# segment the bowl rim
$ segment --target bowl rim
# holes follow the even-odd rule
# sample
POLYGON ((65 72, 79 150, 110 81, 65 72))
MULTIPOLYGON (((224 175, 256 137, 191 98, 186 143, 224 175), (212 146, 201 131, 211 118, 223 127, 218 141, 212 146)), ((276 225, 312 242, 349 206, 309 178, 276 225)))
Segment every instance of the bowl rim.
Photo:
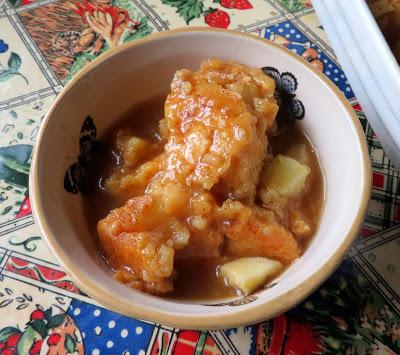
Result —
POLYGON ((67 84, 52 104, 41 125, 33 151, 31 169, 29 179, 29 187, 32 210, 35 221, 43 237, 47 240, 47 244, 56 257, 60 264, 82 290, 101 305, 127 316, 133 317, 184 329, 217 329, 241 326, 269 319, 285 312, 302 301, 326 280, 340 264, 358 233, 364 218, 370 197, 372 172, 369 157, 368 149, 364 133, 358 118, 349 102, 345 98, 341 91, 323 74, 295 53, 268 40, 247 33, 230 30, 201 27, 175 29, 152 34, 142 39, 127 43, 111 49, 80 70, 67 84), (306 70, 310 71, 315 75, 332 91, 347 113, 355 132, 362 159, 362 195, 356 216, 345 238, 335 251, 319 268, 304 279, 303 283, 285 293, 274 298, 265 303, 256 304, 249 307, 231 307, 229 312, 210 314, 189 314, 185 315, 137 304, 133 298, 131 302, 123 301, 111 290, 100 286, 90 277, 86 277, 81 271, 79 265, 74 264, 57 243, 57 238, 53 235, 47 222, 39 194, 39 161, 42 144, 48 124, 63 99, 76 85, 79 81, 98 66, 112 57, 133 47, 153 40, 186 33, 216 33, 239 37, 249 40, 261 42, 265 45, 272 46, 293 58, 306 70))

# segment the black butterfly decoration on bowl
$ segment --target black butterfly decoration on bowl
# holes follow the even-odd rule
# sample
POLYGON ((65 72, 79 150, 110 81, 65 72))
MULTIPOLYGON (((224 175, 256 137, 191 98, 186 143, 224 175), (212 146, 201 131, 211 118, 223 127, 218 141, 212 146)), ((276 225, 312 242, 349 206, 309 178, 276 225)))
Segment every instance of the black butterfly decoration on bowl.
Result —
POLYGON ((296 78, 291 72, 286 72, 280 73, 275 67, 263 67, 262 69, 264 73, 271 77, 276 82, 275 97, 279 106, 279 110, 277 116, 277 122, 279 129, 286 125, 290 125, 294 124, 295 120, 300 120, 304 118, 305 114, 305 109, 303 104, 296 96, 295 92, 299 86, 296 78))
POLYGON ((80 152, 78 157, 78 161, 72 164, 67 171, 64 178, 64 186, 65 190, 76 195, 79 192, 85 194, 87 190, 87 167, 90 159, 99 141, 97 139, 97 130, 91 117, 87 116, 81 128, 79 142, 79 148, 80 152))

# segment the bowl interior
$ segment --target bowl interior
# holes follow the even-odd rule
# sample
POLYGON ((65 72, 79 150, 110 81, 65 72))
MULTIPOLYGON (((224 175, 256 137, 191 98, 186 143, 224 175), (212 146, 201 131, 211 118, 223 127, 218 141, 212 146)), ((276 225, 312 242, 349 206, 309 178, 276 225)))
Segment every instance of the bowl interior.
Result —
POLYGON ((340 258, 355 233, 362 216, 369 184, 365 153, 365 142, 360 142, 360 127, 355 124, 344 98, 335 94, 330 85, 299 59, 278 47, 247 35, 225 32, 195 31, 188 32, 173 32, 117 49, 113 55, 107 54, 93 66, 83 70, 59 97, 43 124, 35 154, 31 184, 36 219, 60 261, 75 278, 80 286, 93 297, 114 310, 133 316, 189 328, 204 327, 214 328, 248 323, 274 316, 296 303, 326 277, 340 258), (326 180, 326 202, 318 232, 303 256, 295 262, 278 278, 275 286, 258 294, 252 302, 234 307, 229 305, 213 307, 200 304, 162 299, 135 291, 115 281, 108 267, 98 254, 94 236, 89 232, 84 215, 81 195, 68 193, 63 187, 64 175, 70 165, 77 161, 79 150, 79 132, 87 115, 93 118, 99 136, 120 116, 134 105, 154 96, 167 92, 174 72, 181 68, 197 69, 202 60, 213 57, 234 60, 253 67, 273 66, 281 72, 290 72, 297 78, 298 84, 296 95, 305 107, 305 118, 298 122, 310 138, 317 150, 326 180))

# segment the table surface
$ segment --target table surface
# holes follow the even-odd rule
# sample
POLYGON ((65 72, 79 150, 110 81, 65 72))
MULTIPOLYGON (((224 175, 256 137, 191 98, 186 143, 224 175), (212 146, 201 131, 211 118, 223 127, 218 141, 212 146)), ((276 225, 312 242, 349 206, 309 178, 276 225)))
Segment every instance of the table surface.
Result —
POLYGON ((400 186, 399 173, 391 164, 362 112, 309 1, 301 0, 99 0, 84 1, 69 0, 0 0, 0 354, 63 354, 67 353, 92 354, 245 354, 249 353, 290 354, 332 353, 351 354, 400 354, 400 226, 400 186), (29 203, 28 178, 32 151, 41 121, 57 95, 76 72, 111 46, 145 37, 150 34, 187 25, 202 26, 228 26, 232 29, 248 32, 274 41, 301 55, 321 70, 341 89, 357 113, 365 132, 373 168, 373 192, 367 215, 360 235, 340 267, 327 282, 299 306, 272 320, 240 328, 214 331, 185 331, 128 318, 103 308, 79 290, 48 249, 33 220, 29 203), (86 19, 86 14, 95 11, 109 12, 114 27, 109 31, 86 19), (128 17, 133 21, 118 21, 118 14, 128 17))

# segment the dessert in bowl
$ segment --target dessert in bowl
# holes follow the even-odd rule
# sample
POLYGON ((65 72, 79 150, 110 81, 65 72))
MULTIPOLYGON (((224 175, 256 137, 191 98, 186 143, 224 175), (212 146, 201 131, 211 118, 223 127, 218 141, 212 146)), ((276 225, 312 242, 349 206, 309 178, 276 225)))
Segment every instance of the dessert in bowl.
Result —
POLYGON ((34 156, 31 180, 31 192, 35 217, 52 250, 84 291, 106 306, 128 315, 185 328, 216 328, 247 324, 269 318, 286 310, 301 300, 323 281, 337 266, 359 229, 369 197, 370 173, 368 154, 360 125, 350 106, 334 86, 321 74, 290 52, 266 41, 247 35, 228 31, 193 29, 167 32, 110 51, 76 76, 57 99, 43 123, 34 156))

